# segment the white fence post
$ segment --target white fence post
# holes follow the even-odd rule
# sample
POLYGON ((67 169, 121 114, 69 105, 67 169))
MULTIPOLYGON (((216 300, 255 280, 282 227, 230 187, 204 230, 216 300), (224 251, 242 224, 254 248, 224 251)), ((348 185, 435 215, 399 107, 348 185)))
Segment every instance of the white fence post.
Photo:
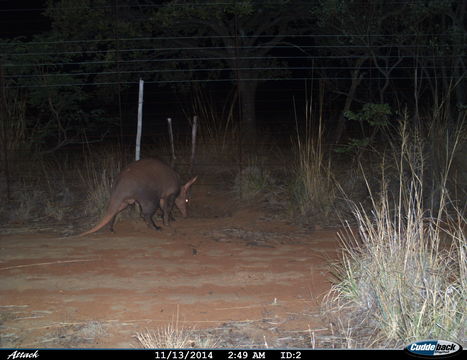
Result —
POLYGON ((190 167, 190 172, 191 172, 193 165, 195 156, 196 146, 196 139, 198 123, 198 117, 196 114, 193 118, 192 129, 192 146, 191 150, 190 167))
POLYGON ((176 159, 174 145, 174 141, 172 124, 172 120, 171 118, 167 118, 168 127, 170 144, 171 144, 171 165, 173 168, 176 159))
POLYGON ((138 108, 137 127, 136 148, 135 155, 135 159, 136 161, 140 160, 141 137, 142 131, 142 120, 143 102, 144 82, 141 78, 139 81, 139 89, 138 108))

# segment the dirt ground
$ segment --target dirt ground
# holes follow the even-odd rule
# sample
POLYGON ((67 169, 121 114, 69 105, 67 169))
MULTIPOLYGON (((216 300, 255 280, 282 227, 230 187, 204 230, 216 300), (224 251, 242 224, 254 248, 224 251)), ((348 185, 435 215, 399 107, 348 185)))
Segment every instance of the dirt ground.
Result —
MULTIPOLYGON (((282 216, 272 215, 260 207, 235 203, 227 195, 198 186, 193 192, 191 215, 188 219, 179 219, 158 233, 147 228, 142 220, 119 220, 114 234, 104 230, 83 238, 61 236, 46 230, 0 235, 0 347, 58 348, 125 348, 142 347, 135 337, 137 333, 168 325, 178 318, 178 327, 193 328, 217 338, 217 347, 312 347, 313 338, 332 334, 319 309, 322 297, 330 287, 329 263, 340 253, 335 230, 308 229, 291 224, 282 216)), ((90 225, 73 229, 75 233, 88 229, 90 225)))

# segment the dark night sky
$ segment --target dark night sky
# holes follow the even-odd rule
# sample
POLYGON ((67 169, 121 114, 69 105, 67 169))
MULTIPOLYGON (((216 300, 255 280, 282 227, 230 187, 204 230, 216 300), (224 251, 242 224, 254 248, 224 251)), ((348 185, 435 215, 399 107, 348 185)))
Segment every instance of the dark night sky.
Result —
POLYGON ((29 37, 48 29, 49 24, 47 18, 41 15, 45 6, 46 1, 42 0, 0 0, 0 38, 13 38, 17 36, 24 36, 29 37))

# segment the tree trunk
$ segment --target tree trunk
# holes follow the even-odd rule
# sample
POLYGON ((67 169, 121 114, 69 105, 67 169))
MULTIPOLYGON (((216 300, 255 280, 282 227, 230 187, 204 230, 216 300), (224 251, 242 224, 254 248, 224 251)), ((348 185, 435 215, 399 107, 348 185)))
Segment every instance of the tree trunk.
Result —
POLYGON ((334 143, 338 143, 341 139, 344 132, 346 128, 346 123, 347 121, 345 117, 345 112, 349 111, 355 95, 357 88, 361 82, 364 74, 360 72, 360 68, 366 59, 367 58, 360 58, 356 60, 355 69, 352 73, 352 79, 350 88, 346 98, 345 104, 343 109, 339 116, 338 122, 336 127, 334 139, 334 143))
POLYGON ((241 138, 244 145, 248 147, 254 145, 256 140, 256 101, 257 81, 252 80, 250 81, 241 79, 248 79, 248 75, 239 74, 238 90, 239 92, 240 109, 241 113, 240 116, 241 120, 240 127, 241 138))

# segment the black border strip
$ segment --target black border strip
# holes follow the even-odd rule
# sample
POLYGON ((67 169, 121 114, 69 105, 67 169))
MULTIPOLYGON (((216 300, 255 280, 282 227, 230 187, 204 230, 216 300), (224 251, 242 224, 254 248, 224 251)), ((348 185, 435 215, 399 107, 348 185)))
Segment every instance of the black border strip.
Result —
MULTIPOLYGON (((211 349, 19 349, 9 348, 0 350, 0 360, 20 360, 29 359, 52 360, 83 359, 87 360, 100 359, 121 359, 162 360, 282 360, 329 359, 336 356, 340 359, 350 358, 355 356, 359 359, 375 359, 379 360, 388 359, 416 359, 417 357, 403 350, 365 350, 325 349, 211 349)), ((451 359, 461 357, 465 350, 454 355, 451 359)), ((440 357, 434 355, 435 359, 440 357)))

